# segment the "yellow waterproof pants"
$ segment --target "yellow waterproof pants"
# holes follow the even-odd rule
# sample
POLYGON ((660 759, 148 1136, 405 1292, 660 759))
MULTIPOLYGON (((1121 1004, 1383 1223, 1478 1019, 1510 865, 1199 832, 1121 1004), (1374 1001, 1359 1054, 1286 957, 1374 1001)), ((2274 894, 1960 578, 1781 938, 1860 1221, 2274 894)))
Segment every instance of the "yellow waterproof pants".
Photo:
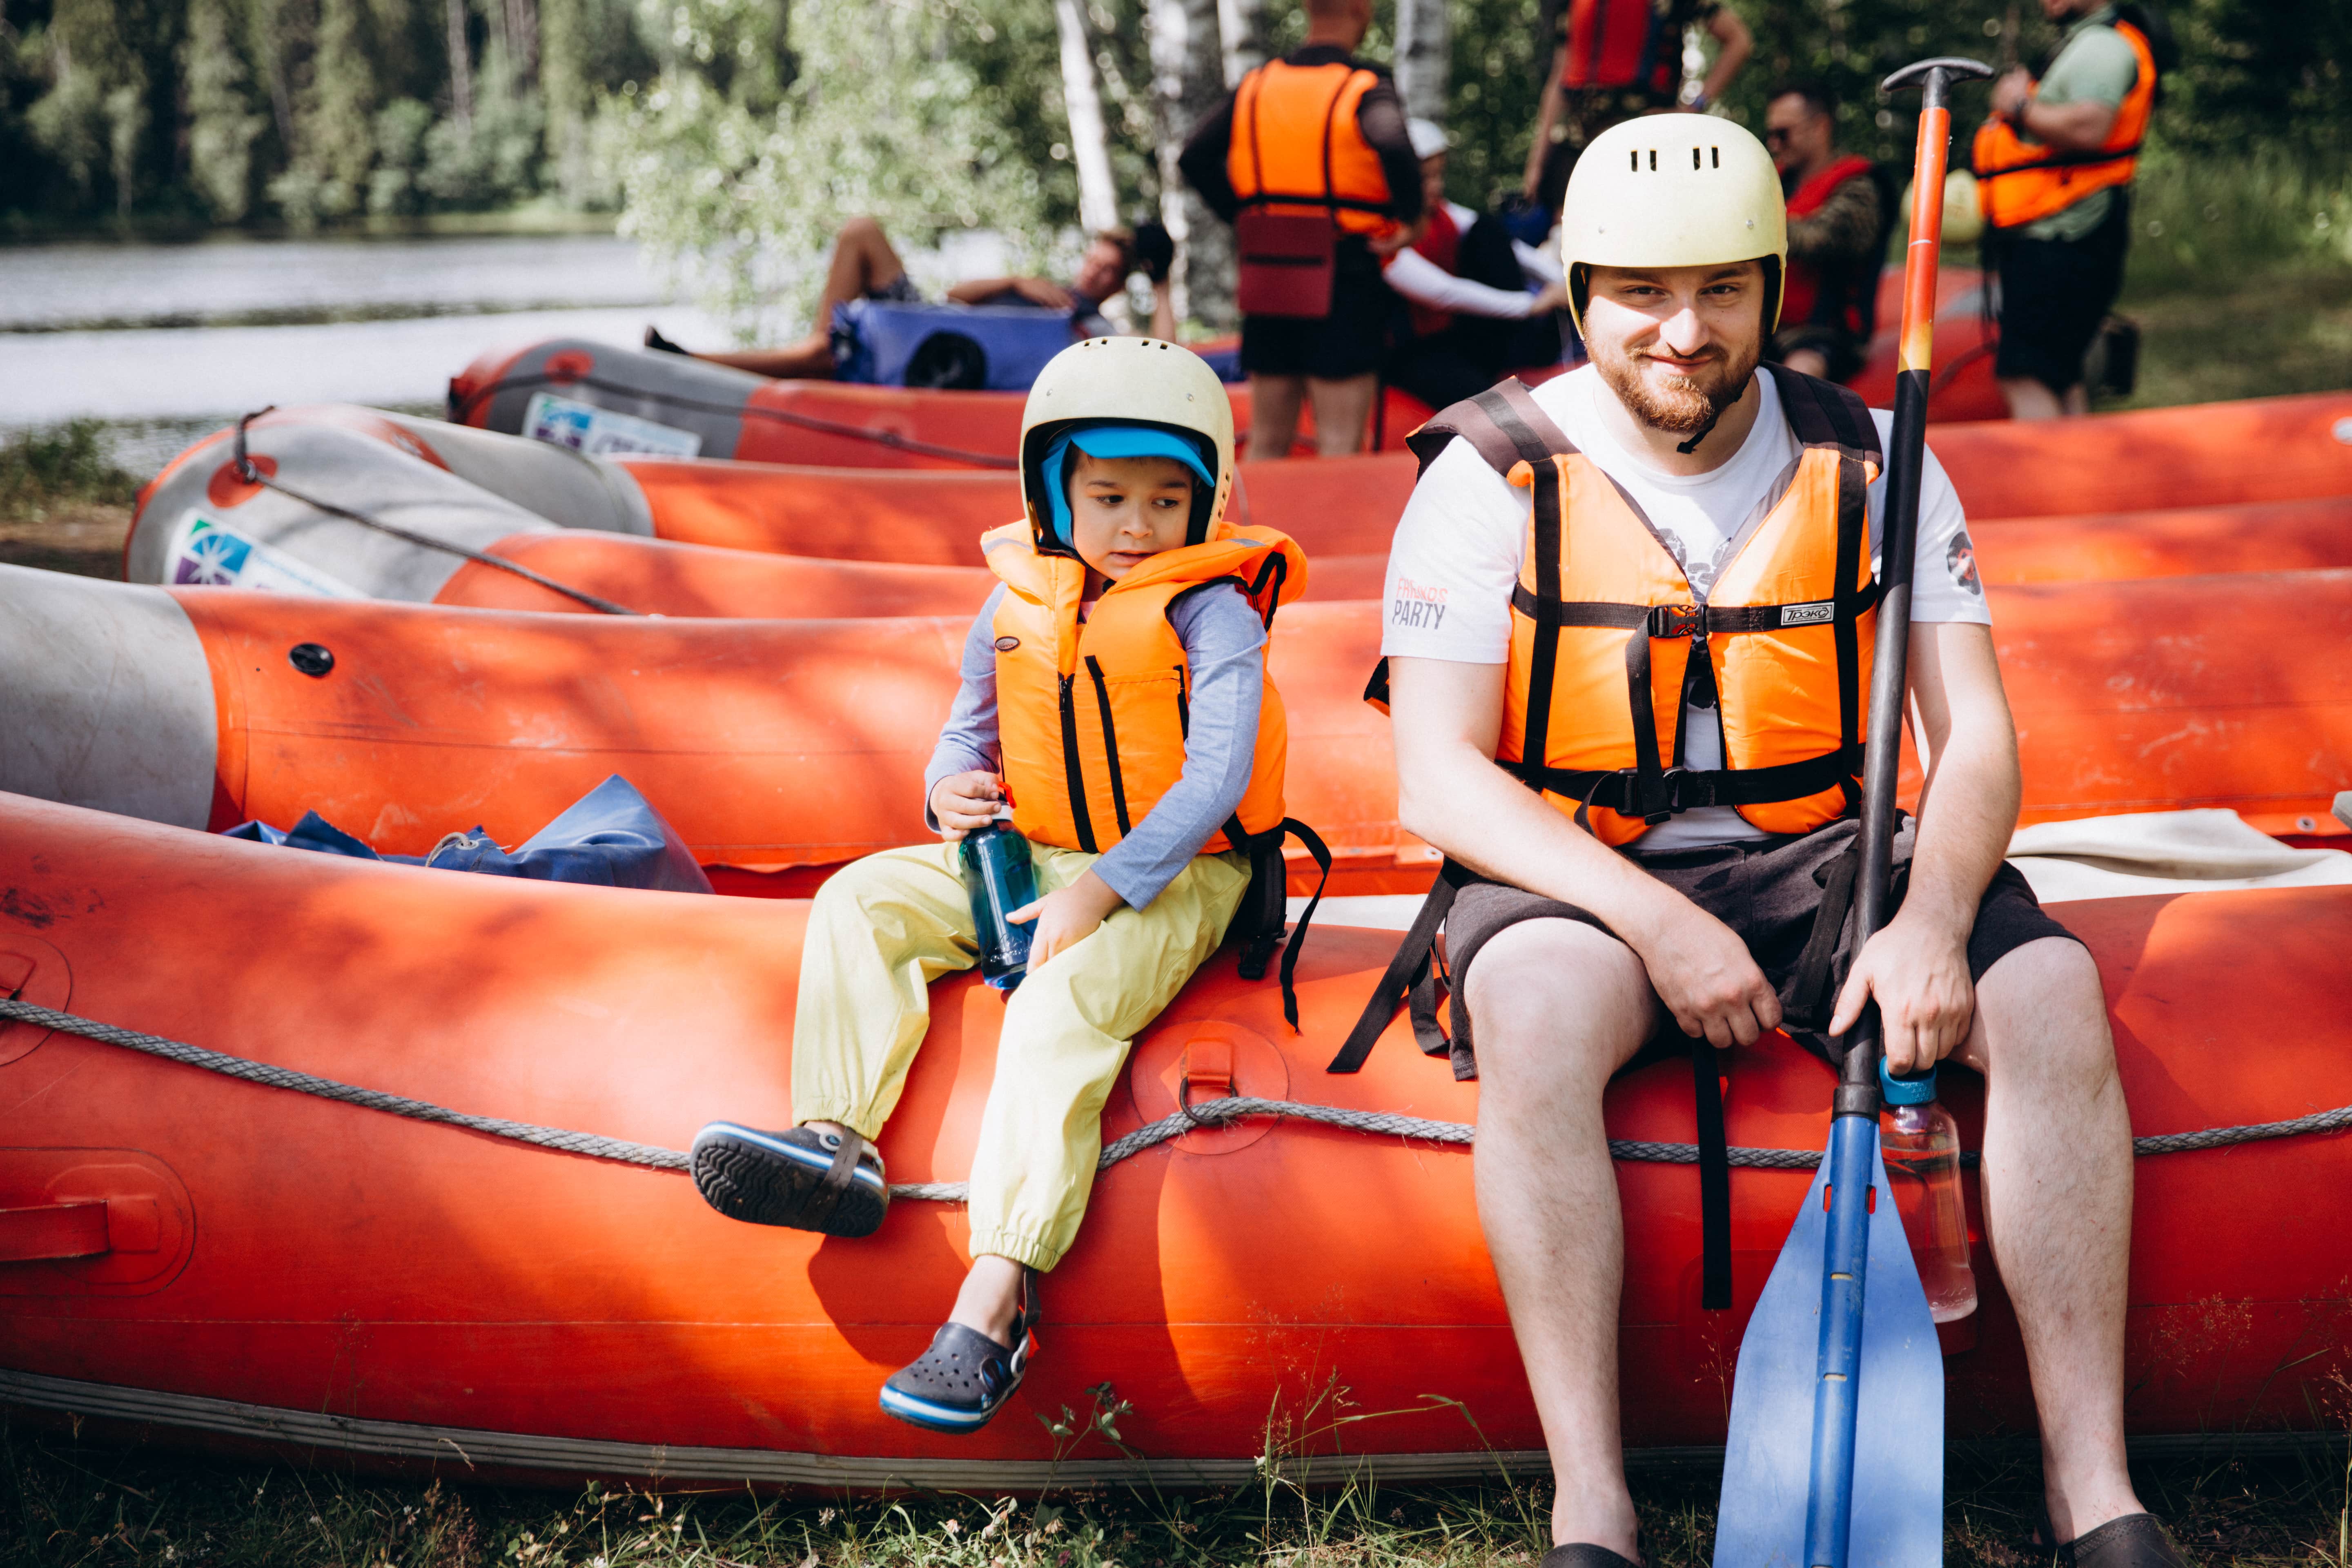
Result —
MULTIPOLYGON (((1250 879, 1244 854, 1199 855, 1143 911, 1120 906, 1097 930, 1032 973, 1010 996, 970 1178, 971 1250, 1050 1270, 1067 1251, 1085 1212, 1101 1147, 1100 1115, 1135 1035, 1157 1016, 1220 943, 1250 879)), ((872 1140, 893 1111, 929 1022, 928 983, 977 963, 975 927, 953 842, 891 849, 854 862, 823 884, 814 902, 803 947, 793 1039, 793 1102, 796 1120, 836 1121, 872 1140)), ((1070 884, 1098 857, 1037 845, 1032 850, 1040 896, 1070 884)))

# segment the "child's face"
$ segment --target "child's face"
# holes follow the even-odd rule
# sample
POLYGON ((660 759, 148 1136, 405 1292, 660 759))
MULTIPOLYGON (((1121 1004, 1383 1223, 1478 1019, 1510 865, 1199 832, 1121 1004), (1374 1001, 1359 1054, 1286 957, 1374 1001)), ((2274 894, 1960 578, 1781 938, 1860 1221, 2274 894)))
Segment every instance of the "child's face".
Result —
POLYGON ((1161 457, 1095 458, 1074 447, 1068 452, 1068 500, 1072 516, 1073 547, 1085 563, 1108 580, 1118 581, 1152 554, 1184 545, 1189 530, 1195 478, 1178 459, 1161 457))

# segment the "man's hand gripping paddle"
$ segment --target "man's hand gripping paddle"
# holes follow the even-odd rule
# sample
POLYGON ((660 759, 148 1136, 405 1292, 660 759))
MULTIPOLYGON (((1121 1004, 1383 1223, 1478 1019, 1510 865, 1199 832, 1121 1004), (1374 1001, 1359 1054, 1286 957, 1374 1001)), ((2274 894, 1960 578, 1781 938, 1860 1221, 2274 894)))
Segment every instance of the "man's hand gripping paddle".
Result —
MULTIPOLYGON (((1874 1004, 1848 1036, 1827 1152, 1748 1324, 1738 1360, 1714 1568, 1928 1568, 1943 1561, 1943 1380, 1940 1349, 1920 1281, 1890 1194, 1878 1146, 1882 1038, 1874 1004)), ((1905 282, 1900 363, 1893 425, 1860 839, 1855 951, 1886 923, 1907 645, 1949 125, 1946 99, 1950 82, 1994 74, 1975 60, 1943 58, 1919 62, 1886 79, 1883 90, 1923 88, 1905 282)))

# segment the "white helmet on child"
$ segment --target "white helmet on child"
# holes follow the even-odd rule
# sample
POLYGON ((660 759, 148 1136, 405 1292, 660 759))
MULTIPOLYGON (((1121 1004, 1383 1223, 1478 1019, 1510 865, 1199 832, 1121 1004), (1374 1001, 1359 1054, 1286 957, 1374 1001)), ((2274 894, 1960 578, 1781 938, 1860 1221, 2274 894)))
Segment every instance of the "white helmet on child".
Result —
POLYGON ((1215 484, 1205 510, 1196 506, 1193 542, 1220 534, 1234 477, 1233 406, 1223 384, 1203 359, 1179 345, 1147 337, 1112 336, 1086 340, 1055 355, 1033 384, 1024 413, 1019 445, 1023 493, 1030 521, 1042 538, 1050 535, 1054 511, 1042 467, 1049 447, 1074 425, 1096 422, 1154 426, 1172 430, 1204 447, 1215 484))

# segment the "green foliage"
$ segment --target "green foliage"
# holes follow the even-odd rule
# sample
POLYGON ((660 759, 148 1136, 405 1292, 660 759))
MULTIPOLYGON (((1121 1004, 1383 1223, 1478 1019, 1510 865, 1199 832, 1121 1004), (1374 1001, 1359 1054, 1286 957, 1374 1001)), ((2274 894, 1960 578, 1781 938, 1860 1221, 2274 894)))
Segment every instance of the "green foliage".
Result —
POLYGON ((235 38, 234 21, 227 0, 191 0, 188 34, 181 54, 187 95, 190 168, 199 195, 214 221, 233 226, 242 221, 250 208, 253 193, 253 144, 268 125, 267 116, 256 112, 247 90, 250 75, 235 38))
POLYGON ((1549 47, 1538 0, 1454 0, 1449 132, 1454 145, 1446 167, 1449 196, 1483 212, 1501 195, 1518 188, 1534 127, 1549 47))
POLYGON ((866 213, 902 240, 920 246, 945 229, 987 226, 1005 235, 1018 262, 1031 262, 1047 231, 1044 178, 1003 121, 999 100, 953 47, 976 22, 974 5, 913 0, 798 0, 789 37, 795 72, 770 108, 773 38, 753 25, 773 10, 752 0, 643 0, 670 18, 666 68, 649 86, 622 95, 624 232, 640 239, 712 310, 730 315, 745 341, 772 337, 788 321, 803 321, 822 284, 821 263, 842 220, 866 213))
POLYGON ((103 422, 83 418, 52 429, 20 431, 0 445, 0 522, 38 519, 53 508, 70 503, 128 504, 139 481, 114 464, 108 453, 103 422))

